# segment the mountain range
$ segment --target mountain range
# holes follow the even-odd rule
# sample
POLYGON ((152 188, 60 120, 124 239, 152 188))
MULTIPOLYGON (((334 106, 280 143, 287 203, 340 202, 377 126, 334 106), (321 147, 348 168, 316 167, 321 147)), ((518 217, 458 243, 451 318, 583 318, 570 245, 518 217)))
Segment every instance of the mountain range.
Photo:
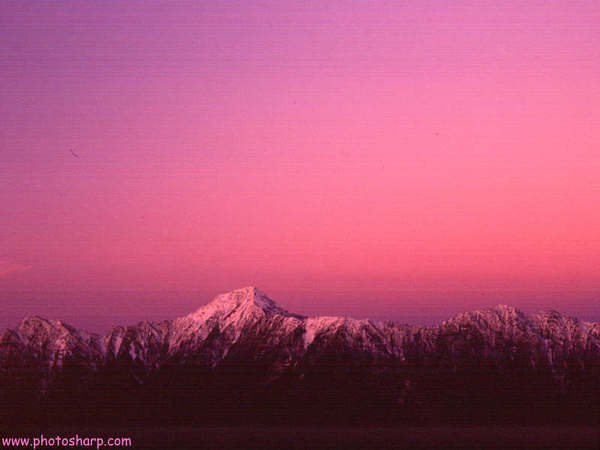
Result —
POLYGON ((60 321, 34 317, 24 318, 15 329, 6 330, 0 337, 0 419, 7 422, 85 422, 236 423, 266 422, 273 423, 421 422, 476 421, 543 422, 597 421, 600 404, 600 325, 564 316, 552 310, 527 315, 513 307, 500 305, 487 309, 462 313, 432 327, 338 317, 307 317, 286 311, 258 289, 249 287, 222 294, 187 316, 158 323, 141 322, 136 325, 115 327, 103 335, 82 331, 60 321))

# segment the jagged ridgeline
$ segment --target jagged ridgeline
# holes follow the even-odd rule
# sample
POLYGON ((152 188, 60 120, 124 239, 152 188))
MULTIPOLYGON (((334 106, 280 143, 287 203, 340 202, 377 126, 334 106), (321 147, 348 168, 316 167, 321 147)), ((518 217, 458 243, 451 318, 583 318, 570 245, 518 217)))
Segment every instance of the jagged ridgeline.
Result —
POLYGON ((126 424, 242 424, 251 423, 288 424, 480 422, 547 422, 597 423, 600 404, 600 326, 548 311, 528 316, 512 307, 503 306, 459 315, 437 326, 423 327, 337 317, 306 317, 285 311, 259 290, 249 287, 218 296, 212 302, 185 317, 159 323, 142 322, 133 326, 113 328, 104 337, 76 329, 66 324, 37 317, 23 319, 16 329, 4 331, 0 344, 0 423, 39 423, 126 424))

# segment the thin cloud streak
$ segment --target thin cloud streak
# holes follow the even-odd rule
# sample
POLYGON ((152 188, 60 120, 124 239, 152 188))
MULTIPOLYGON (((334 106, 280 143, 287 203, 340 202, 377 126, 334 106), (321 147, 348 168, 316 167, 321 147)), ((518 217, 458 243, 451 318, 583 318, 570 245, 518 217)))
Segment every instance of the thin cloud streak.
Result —
POLYGON ((0 260, 0 279, 14 273, 26 271, 31 269, 33 267, 30 265, 24 265, 12 262, 8 260, 0 260))

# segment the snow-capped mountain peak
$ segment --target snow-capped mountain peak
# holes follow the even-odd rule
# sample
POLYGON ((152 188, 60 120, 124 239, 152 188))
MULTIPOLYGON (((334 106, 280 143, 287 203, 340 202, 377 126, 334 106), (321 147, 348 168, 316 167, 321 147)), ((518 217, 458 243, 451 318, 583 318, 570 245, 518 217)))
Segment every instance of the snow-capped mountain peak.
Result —
POLYGON ((187 317, 202 320, 211 317, 217 316, 221 318, 227 317, 235 313, 262 313, 268 316, 277 315, 301 317, 295 314, 289 312, 282 308, 259 289, 253 286, 240 288, 227 293, 221 294, 216 297, 209 303, 201 307, 187 317))

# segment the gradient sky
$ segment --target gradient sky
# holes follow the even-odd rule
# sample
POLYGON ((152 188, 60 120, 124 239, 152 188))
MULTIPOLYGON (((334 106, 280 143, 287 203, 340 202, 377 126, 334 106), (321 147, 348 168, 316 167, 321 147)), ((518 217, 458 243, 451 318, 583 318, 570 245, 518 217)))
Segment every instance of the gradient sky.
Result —
POLYGON ((336 314, 430 324, 458 311, 507 303, 528 312, 547 307, 588 319, 600 320, 600 3, 596 1, 419 1, 226 1, 184 2, 120 1, 0 2, 0 327, 14 326, 23 315, 40 314, 99 331, 115 324, 177 317, 195 309, 218 293, 254 284, 288 309, 305 314, 336 314))

